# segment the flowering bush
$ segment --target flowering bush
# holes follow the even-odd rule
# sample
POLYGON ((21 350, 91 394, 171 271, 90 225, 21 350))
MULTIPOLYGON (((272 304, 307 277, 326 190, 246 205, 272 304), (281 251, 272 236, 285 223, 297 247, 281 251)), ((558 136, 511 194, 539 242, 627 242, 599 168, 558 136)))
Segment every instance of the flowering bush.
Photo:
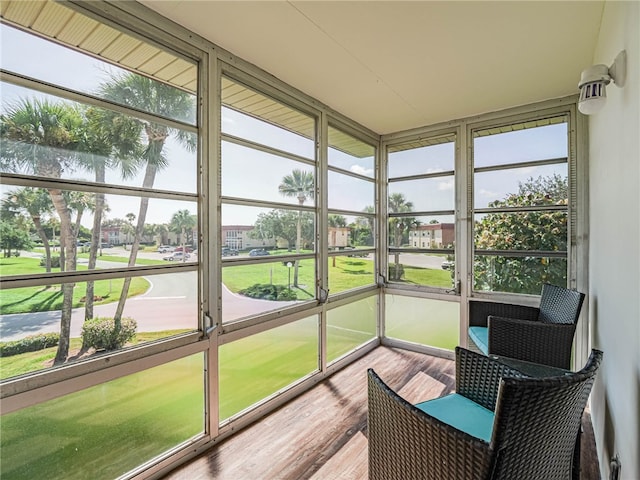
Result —
POLYGON ((114 318, 98 317, 84 322, 81 335, 84 347, 92 347, 98 350, 114 350, 122 348, 125 344, 135 336, 137 327, 136 321, 131 318, 122 318, 120 328, 116 330, 114 318))
POLYGON ((36 351, 51 347, 58 345, 60 336, 58 333, 48 333, 46 334, 40 334, 26 337, 18 340, 6 342, 0 342, 0 357, 6 357, 23 353, 28 352, 36 351))

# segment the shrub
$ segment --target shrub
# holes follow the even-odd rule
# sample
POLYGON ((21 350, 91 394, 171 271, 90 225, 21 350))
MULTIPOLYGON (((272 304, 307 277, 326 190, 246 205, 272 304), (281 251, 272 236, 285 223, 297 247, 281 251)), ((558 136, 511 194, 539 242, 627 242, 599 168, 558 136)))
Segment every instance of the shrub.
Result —
POLYGON ((401 280, 404 276, 405 272, 404 270, 404 266, 401 264, 390 264, 389 267, 389 274, 388 276, 390 281, 397 281, 401 280))
POLYGON ((115 350, 121 348, 130 340, 135 336, 137 327, 136 321, 131 318, 122 318, 120 329, 116 332, 114 318, 98 317, 84 322, 81 335, 84 347, 92 347, 98 350, 115 350))
POLYGON ((283 301, 296 300, 297 296, 295 292, 289 288, 281 285, 263 284, 254 284, 254 285, 239 292, 241 294, 253 298, 269 300, 276 300, 283 301))
MULTIPOLYGON (((54 268, 60 268, 60 256, 58 255, 52 255, 51 258, 51 267, 54 268)), ((42 267, 46 267, 46 258, 44 255, 40 260, 40 264, 38 264, 42 267)))
POLYGON ((60 336, 58 333, 45 333, 26 337, 19 340, 4 342, 0 342, 0 357, 6 357, 34 351, 40 350, 58 345, 60 336))

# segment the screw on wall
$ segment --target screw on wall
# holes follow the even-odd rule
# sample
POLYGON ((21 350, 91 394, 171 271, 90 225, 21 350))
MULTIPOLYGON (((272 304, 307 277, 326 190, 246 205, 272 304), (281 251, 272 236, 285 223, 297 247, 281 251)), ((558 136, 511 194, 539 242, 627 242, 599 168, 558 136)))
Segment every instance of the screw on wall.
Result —
POLYGON ((610 474, 609 479, 612 480, 620 480, 621 463, 617 454, 610 461, 610 474))

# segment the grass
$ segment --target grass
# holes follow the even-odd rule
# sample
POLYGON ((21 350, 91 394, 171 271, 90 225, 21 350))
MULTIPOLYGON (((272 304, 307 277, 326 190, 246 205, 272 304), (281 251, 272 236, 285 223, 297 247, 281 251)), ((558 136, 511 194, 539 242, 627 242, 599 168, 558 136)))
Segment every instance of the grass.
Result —
MULTIPOLYGON (((26 287, 14 289, 5 289, 0 291, 0 314, 5 315, 9 314, 39 312, 61 310, 63 297, 60 285, 46 286, 26 287)), ((21 274, 40 274, 44 272, 44 268, 39 266, 39 259, 26 257, 0 258, 0 271, 2 276, 21 274)), ((101 280, 94 283, 94 295, 102 299, 93 303, 96 305, 110 303, 118 300, 124 280, 124 279, 101 280)), ((148 281, 142 277, 134 277, 129 288, 128 297, 139 295, 147 291, 150 285, 148 281)), ((74 309, 85 304, 82 300, 86 291, 86 282, 79 282, 74 289, 73 304, 74 309)), ((85 266, 80 266, 78 270, 86 270, 85 266)), ((51 269, 55 271, 60 269, 51 269)))
MULTIPOLYGON (((288 285, 290 272, 291 283, 293 286, 295 266, 290 269, 282 264, 282 260, 277 262, 248 265, 241 265, 224 268, 222 270, 222 280, 226 287, 233 292, 236 293, 257 283, 268 284, 288 285)), ((298 300, 307 300, 315 297, 315 263, 313 259, 307 259, 299 261, 298 276, 298 288, 291 288, 296 293, 298 300)))

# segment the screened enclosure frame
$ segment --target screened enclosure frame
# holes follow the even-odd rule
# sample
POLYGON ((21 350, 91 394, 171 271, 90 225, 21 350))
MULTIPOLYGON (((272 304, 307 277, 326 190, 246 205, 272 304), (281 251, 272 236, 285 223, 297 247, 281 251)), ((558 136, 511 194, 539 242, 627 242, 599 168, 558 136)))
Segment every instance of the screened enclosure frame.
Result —
MULTIPOLYGON (((274 410, 381 344, 452 358, 449 351, 386 338, 385 294, 459 303, 459 343, 466 346, 467 304, 475 298, 506 299, 534 305, 537 297, 473 291, 473 241, 472 168, 473 131, 497 125, 522 122, 550 115, 567 116, 571 194, 569 200, 570 239, 567 252, 569 286, 587 292, 587 180, 585 120, 576 114, 576 96, 411 130, 380 136, 241 59, 156 14, 140 4, 72 1, 63 5, 196 64, 198 89, 196 125, 153 115, 40 79, 2 70, 2 80, 70 100, 154 120, 198 134, 196 193, 130 187, 113 183, 83 182, 4 173, 1 183, 14 186, 55 187, 92 193, 108 193, 193 202, 197 205, 199 257, 197 263, 120 268, 91 272, 52 273, 44 276, 16 275, 2 280, 2 289, 100 279, 151 276, 167 272, 190 272, 197 275, 197 330, 61 367, 2 380, 3 415, 199 353, 204 353, 203 378, 204 403, 203 432, 124 474, 124 479, 157 477, 274 410), (455 285, 451 289, 420 285, 404 285, 387 281, 391 254, 396 253, 389 239, 388 220, 401 215, 390 213, 387 202, 389 190, 387 151, 391 147, 443 136, 454 136, 454 171, 393 178, 390 182, 421 178, 435 178, 453 173, 455 197, 453 209, 415 211, 419 214, 455 215, 455 285), (221 347, 309 317, 317 318, 317 368, 238 413, 221 421, 219 379, 221 347), (238 82, 267 97, 309 116, 315 122, 312 159, 222 132, 222 81, 227 78, 238 82), (224 268, 308 259, 315 264, 313 297, 294 305, 223 322, 222 279, 224 268), (259 257, 222 257, 222 205, 246 207, 275 208, 314 215, 315 246, 312 253, 291 252, 265 260, 259 257), (313 168, 316 181, 314 203, 305 205, 222 194, 222 141, 282 156, 313 168), (328 240, 328 214, 355 216, 359 214, 373 222, 372 244, 358 252, 368 255, 373 265, 372 282, 332 294, 329 279, 329 262, 345 254, 344 250, 330 251, 328 240), (376 305, 374 335, 329 362, 327 326, 331 312, 360 301, 371 301, 376 305), (334 128, 373 149, 373 177, 329 164, 329 129, 334 128), (373 190, 373 213, 329 206, 329 171, 360 181, 373 190)), ((587 358, 587 327, 583 321, 577 329, 575 358, 587 358)), ((416 248, 413 253, 448 253, 450 249, 416 248)))

